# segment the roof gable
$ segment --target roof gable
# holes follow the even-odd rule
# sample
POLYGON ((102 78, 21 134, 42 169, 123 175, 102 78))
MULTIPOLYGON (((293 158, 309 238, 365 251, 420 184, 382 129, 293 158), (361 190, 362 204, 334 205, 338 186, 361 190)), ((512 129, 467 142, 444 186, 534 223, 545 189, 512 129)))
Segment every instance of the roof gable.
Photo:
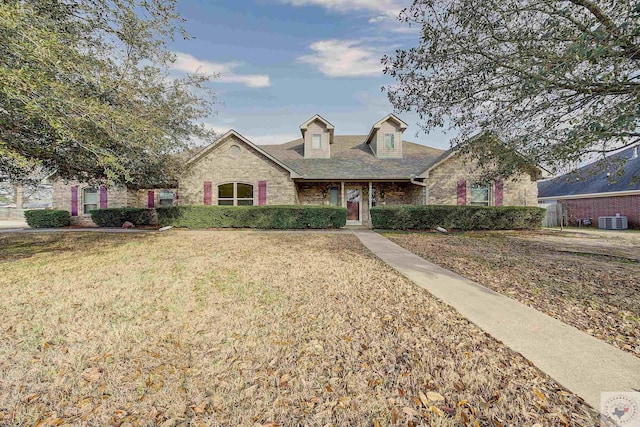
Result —
POLYGON ((243 136, 234 130, 232 129, 210 144, 187 161, 186 164, 188 168, 213 151, 229 138, 234 137, 246 145, 250 147, 290 173, 291 178, 297 178, 302 177, 297 172, 284 163, 243 136))
POLYGON ((335 127, 329 122, 321 116, 319 114, 315 114, 315 115, 300 125, 300 129, 303 139, 304 137, 309 125, 316 121, 320 122, 325 126, 329 133, 330 138, 329 143, 333 145, 334 139, 334 133, 335 127))
POLYGON ((371 129, 366 140, 366 143, 369 144, 376 130, 380 129, 383 123, 389 121, 393 121, 400 126, 400 130, 404 132, 408 127, 406 123, 393 114, 391 113, 386 116, 374 124, 371 129))

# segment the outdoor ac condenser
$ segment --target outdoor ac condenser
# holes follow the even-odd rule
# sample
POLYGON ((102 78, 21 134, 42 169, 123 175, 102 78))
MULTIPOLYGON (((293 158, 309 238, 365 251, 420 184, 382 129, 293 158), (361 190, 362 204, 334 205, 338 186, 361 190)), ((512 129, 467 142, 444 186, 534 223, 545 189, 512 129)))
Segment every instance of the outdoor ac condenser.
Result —
POLYGON ((598 228, 602 229, 617 230, 622 230, 628 228, 628 221, 626 216, 608 216, 604 217, 598 217, 598 228))

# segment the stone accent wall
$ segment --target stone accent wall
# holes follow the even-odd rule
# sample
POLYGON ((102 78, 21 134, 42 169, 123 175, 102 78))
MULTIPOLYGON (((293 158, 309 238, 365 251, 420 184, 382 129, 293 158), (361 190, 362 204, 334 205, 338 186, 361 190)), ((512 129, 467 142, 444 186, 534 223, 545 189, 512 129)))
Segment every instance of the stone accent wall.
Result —
POLYGON ((387 205, 425 205, 425 188, 421 186, 410 183, 400 182, 393 182, 389 183, 379 182, 373 184, 376 196, 376 205, 382 206, 387 205))
MULTIPOLYGON (((72 225, 94 226, 95 225, 91 220, 90 214, 83 214, 83 190, 92 186, 88 184, 75 181, 66 182, 60 179, 53 181, 53 201, 52 205, 54 209, 62 209, 71 212, 72 207, 71 200, 71 188, 78 185, 78 216, 70 218, 72 225)), ((129 203, 132 192, 123 187, 109 187, 107 190, 107 207, 114 208, 130 206, 136 206, 129 203)))
POLYGON ((296 182, 296 188, 299 204, 304 205, 321 205, 330 206, 330 191, 331 187, 337 187, 339 192, 342 184, 338 181, 331 182, 296 182), (323 190, 325 194, 323 197, 323 190))
MULTIPOLYGON (((424 188, 410 183, 402 182, 393 183, 385 182, 373 182, 372 186, 376 195, 376 201, 377 205, 390 205, 423 204, 425 199, 424 188)), ((296 182, 296 188, 298 193, 299 203, 305 205, 330 205, 330 187, 336 187, 341 191, 341 181, 332 181, 330 182, 296 182), (323 197, 323 190, 325 194, 323 197)), ((345 194, 340 193, 340 205, 346 208, 346 188, 355 186, 361 188, 362 217, 361 221, 363 225, 370 225, 369 196, 369 182, 357 182, 345 181, 345 194)))
POLYGON ((590 218, 592 223, 591 227, 598 227, 598 217, 605 216, 614 216, 617 214, 628 217, 628 224, 630 228, 640 228, 640 195, 590 198, 573 199, 569 200, 558 200, 563 206, 567 213, 569 225, 577 226, 580 219, 590 218))
MULTIPOLYGON (((461 180, 467 180, 467 202, 470 197, 470 186, 479 179, 479 174, 472 162, 465 161, 461 156, 453 156, 436 167, 425 181, 428 185, 429 192, 428 204, 445 205, 457 205, 457 183, 461 180)), ((503 190, 503 206, 537 206, 537 183, 528 174, 523 174, 504 181, 503 190)), ((492 205, 494 202, 493 187, 490 196, 492 205)))
POLYGON ((201 158, 191 165, 180 180, 178 191, 180 205, 204 205, 204 181, 212 181, 212 205, 217 205, 218 197, 217 186, 224 183, 239 182, 254 185, 254 205, 258 205, 258 181, 267 181, 266 205, 292 205, 298 203, 294 181, 290 177, 290 173, 233 135, 225 140, 220 142, 201 158), (237 155, 237 148, 231 147, 239 147, 240 151, 237 155))

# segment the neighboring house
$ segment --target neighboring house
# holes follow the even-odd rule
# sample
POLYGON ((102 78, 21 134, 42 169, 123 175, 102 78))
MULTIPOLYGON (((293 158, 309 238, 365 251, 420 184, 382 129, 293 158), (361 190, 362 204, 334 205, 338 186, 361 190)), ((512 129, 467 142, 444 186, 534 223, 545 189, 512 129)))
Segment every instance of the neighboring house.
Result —
POLYGON ((506 181, 481 182, 473 166, 454 151, 445 151, 405 141, 402 136, 408 125, 391 113, 373 125, 367 135, 336 135, 334 126, 319 115, 315 115, 300 126, 301 138, 287 143, 275 145, 256 145, 232 129, 190 159, 176 189, 162 189, 142 190, 94 188, 80 183, 57 182, 54 186, 54 207, 71 211, 75 223, 88 220, 87 212, 98 207, 134 206, 139 207, 168 205, 176 203, 184 205, 333 205, 347 207, 349 224, 370 225, 369 209, 377 205, 422 204, 537 205, 536 176, 522 175, 506 181))
POLYGON ((598 226, 598 217, 619 215, 628 217, 629 227, 640 227, 640 159, 637 145, 614 154, 606 159, 606 164, 601 161, 585 166, 565 175, 552 179, 538 182, 538 199, 540 204, 549 205, 556 203, 561 204, 570 225, 584 225, 585 220, 594 226, 598 226))

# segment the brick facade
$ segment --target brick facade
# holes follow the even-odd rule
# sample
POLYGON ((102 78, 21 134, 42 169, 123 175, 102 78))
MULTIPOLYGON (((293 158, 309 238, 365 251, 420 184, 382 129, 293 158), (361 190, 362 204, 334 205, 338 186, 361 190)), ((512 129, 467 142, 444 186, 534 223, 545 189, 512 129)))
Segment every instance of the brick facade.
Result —
MULTIPOLYGON (((345 181, 334 180, 323 182, 305 181, 296 174, 274 160, 237 134, 233 132, 204 151, 189 164, 178 185, 178 189, 168 189, 176 192, 175 204, 184 205, 200 205, 207 204, 218 205, 219 186, 228 183, 243 183, 253 185, 253 204, 258 205, 266 182, 266 196, 263 200, 268 205, 329 205, 331 201, 331 187, 339 188, 339 205, 346 206, 346 189, 356 187, 361 190, 361 223, 370 225, 369 202, 369 180, 345 181)), ((371 181, 373 190, 372 201, 374 206, 392 205, 457 204, 458 182, 464 179, 467 183, 467 201, 470 194, 470 186, 479 178, 475 169, 458 156, 453 156, 436 166, 425 180, 426 187, 401 180, 381 182, 371 181)), ((537 206, 537 183, 526 174, 504 182, 503 189, 503 204, 537 206)), ((89 185, 56 181, 54 185, 54 208, 71 210, 71 187, 77 184, 79 197, 78 204, 80 214, 72 220, 74 224, 91 224, 89 215, 82 214, 83 190, 89 185)), ((148 207, 149 190, 136 190, 121 188, 109 188, 108 193, 108 207, 148 207)), ((154 189, 154 205, 158 208, 161 189, 154 189)), ((491 204, 495 204, 495 196, 491 194, 491 204)))
POLYGON ((212 182, 212 205, 218 205, 218 185, 235 182, 250 184, 254 186, 254 204, 258 206, 258 186, 260 181, 267 181, 267 190, 266 205, 290 205, 297 204, 297 197, 294 183, 288 171, 236 137, 231 136, 217 144, 205 154, 190 165, 185 175, 178 183, 179 205, 204 205, 204 182, 212 182))
MULTIPOLYGON (((85 214, 83 209, 84 205, 84 190, 88 188, 99 188, 88 184, 72 181, 66 182, 57 178, 53 183, 53 194, 52 205, 53 209, 60 209, 72 212, 72 188, 77 185, 78 191, 78 215, 71 218, 72 225, 94 226, 89 214, 85 214)), ((107 208, 113 208, 135 206, 131 197, 131 191, 123 187, 109 187, 107 190, 107 208)))
POLYGON ((577 225, 579 220, 589 218, 592 220, 592 227, 598 227, 598 217, 603 216, 614 216, 617 214, 628 217, 628 221, 629 227, 640 228, 640 194, 636 195, 586 198, 560 200, 557 201, 563 205, 563 210, 566 210, 568 219, 570 225, 577 225))
MULTIPOLYGON (((457 185, 460 180, 465 180, 467 184, 466 201, 470 198, 470 186, 479 180, 479 173, 472 163, 459 156, 453 156, 435 167, 430 173, 426 180, 429 191, 428 204, 457 205, 457 185)), ((523 174, 503 182, 503 205, 522 206, 537 206, 537 183, 528 174, 523 174)), ((494 185, 491 185, 490 204, 495 205, 494 185)))

